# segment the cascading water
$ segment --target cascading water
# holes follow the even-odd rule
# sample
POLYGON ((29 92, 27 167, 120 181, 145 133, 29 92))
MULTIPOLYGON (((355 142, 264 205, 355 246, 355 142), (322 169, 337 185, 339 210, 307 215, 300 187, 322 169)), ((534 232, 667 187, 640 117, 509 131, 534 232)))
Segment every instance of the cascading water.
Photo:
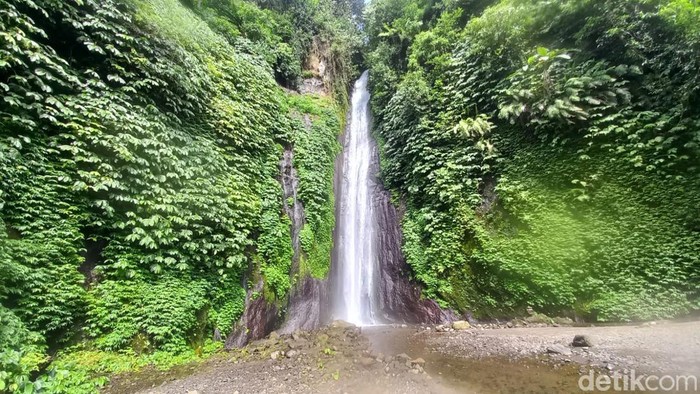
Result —
POLYGON ((375 222, 371 188, 371 167, 374 151, 374 147, 369 128, 370 120, 369 109, 368 74, 366 70, 355 83, 351 103, 351 117, 345 135, 341 168, 342 178, 339 187, 339 208, 336 226, 336 287, 336 299, 334 305, 334 317, 362 326, 376 324, 375 316, 377 293, 375 283, 377 276, 377 256, 375 244, 375 222))

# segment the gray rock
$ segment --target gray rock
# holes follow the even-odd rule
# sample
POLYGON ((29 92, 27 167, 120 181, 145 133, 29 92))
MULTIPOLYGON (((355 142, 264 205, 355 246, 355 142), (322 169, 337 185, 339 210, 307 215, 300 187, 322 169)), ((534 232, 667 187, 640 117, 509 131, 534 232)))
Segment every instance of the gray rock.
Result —
POLYGON ((547 353, 552 354, 554 354, 571 355, 572 353, 571 349, 563 345, 559 344, 553 344, 555 345, 551 345, 546 348, 547 353))
POLYGON ((293 358, 299 354, 299 352, 295 350, 290 350, 286 352, 285 355, 288 358, 293 358))
POLYGON ((273 351, 270 355, 270 356, 272 360, 276 360, 281 357, 281 352, 279 351, 273 351))

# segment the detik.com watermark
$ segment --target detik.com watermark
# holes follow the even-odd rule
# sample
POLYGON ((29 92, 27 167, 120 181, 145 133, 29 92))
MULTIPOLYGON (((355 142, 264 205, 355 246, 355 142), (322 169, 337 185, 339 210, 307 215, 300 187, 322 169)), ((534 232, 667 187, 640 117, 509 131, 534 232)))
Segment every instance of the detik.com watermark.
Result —
POLYGON ((580 390, 589 392, 594 391, 619 391, 682 392, 698 392, 698 381, 697 376, 691 375, 669 375, 637 374, 635 370, 620 372, 616 372, 611 375, 597 373, 590 369, 589 374, 580 376, 578 384, 580 390))

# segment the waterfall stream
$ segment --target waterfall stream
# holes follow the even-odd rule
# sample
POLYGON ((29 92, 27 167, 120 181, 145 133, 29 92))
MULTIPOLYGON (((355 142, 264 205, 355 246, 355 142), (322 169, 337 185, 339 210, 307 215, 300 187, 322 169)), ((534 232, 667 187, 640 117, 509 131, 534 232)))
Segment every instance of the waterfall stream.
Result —
POLYGON ((338 199, 340 207, 336 220, 337 276, 333 318, 341 319, 362 326, 376 324, 377 289, 375 283, 378 276, 374 210, 372 204, 372 194, 371 165, 374 152, 374 145, 370 135, 370 123, 368 81, 368 73, 366 70, 355 83, 351 103, 351 117, 345 133, 341 171, 342 175, 338 199))

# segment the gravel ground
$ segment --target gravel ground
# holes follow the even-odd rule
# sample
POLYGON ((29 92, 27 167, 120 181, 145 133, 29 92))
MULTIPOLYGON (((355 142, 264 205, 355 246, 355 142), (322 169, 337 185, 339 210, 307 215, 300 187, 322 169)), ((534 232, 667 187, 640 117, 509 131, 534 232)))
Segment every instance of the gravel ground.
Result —
POLYGON ((583 365, 608 369, 634 369, 650 373, 654 372, 693 373, 700 377, 700 322, 686 322, 682 323, 669 323, 647 324, 640 326, 573 327, 554 327, 471 330, 441 333, 429 332, 421 332, 427 346, 438 353, 460 357, 481 359, 496 356, 503 356, 516 359, 545 355, 555 362, 569 361, 583 365), (592 340, 593 346, 588 348, 574 347, 570 346, 575 335, 586 335, 592 340), (562 349, 565 354, 555 352, 562 349))
POLYGON ((195 373, 176 371, 149 376, 145 374, 125 376, 115 379, 104 392, 110 393, 177 394, 312 393, 448 393, 452 391, 439 386, 423 370, 421 360, 414 360, 407 355, 387 356, 372 352, 367 338, 362 335, 359 328, 342 323, 337 326, 324 329, 311 333, 298 332, 290 336, 279 337, 274 333, 267 339, 255 342, 243 349, 221 354, 200 365, 195 373))
POLYGON ((264 340, 255 342, 243 349, 222 353, 203 363, 181 367, 165 373, 150 371, 117 377, 104 392, 113 394, 132 393, 150 394, 279 393, 524 393, 578 393, 578 377, 592 369, 609 373, 631 369, 645 373, 658 372, 690 373, 700 377, 700 321, 639 326, 517 328, 485 329, 473 328, 461 331, 440 332, 422 327, 378 327, 359 329, 342 323, 318 331, 279 337, 275 334, 264 340), (574 335, 586 335, 594 345, 587 348, 570 346, 574 335))

